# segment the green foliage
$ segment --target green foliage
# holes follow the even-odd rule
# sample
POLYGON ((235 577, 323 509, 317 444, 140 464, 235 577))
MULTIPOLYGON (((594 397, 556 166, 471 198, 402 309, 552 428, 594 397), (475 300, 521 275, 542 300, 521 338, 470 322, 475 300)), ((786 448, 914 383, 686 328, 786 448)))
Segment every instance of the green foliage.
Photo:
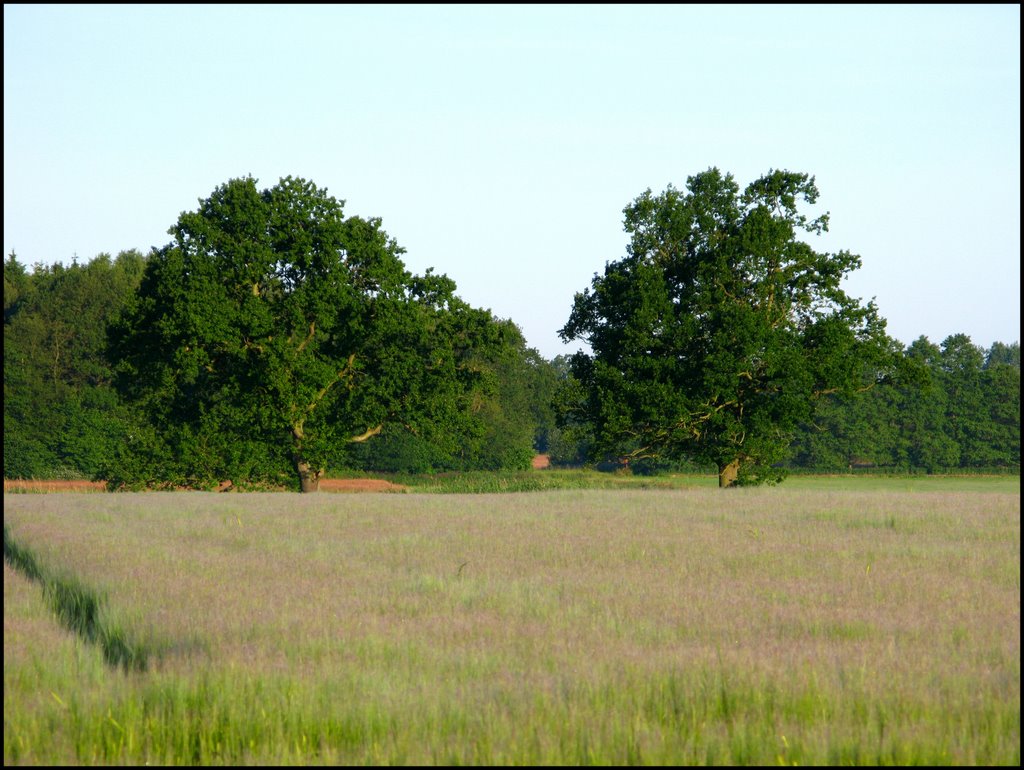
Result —
POLYGON ((983 408, 987 410, 988 420, 984 426, 983 445, 988 449, 986 456, 990 464, 1002 466, 1020 468, 1020 369, 1019 364, 1001 364, 987 367, 982 373, 983 408))
POLYGON ((5 325, 18 310, 21 302, 25 300, 25 293, 31 289, 31 279, 25 267, 18 261, 16 253, 12 250, 4 264, 4 295, 5 325))
POLYGON ((534 408, 543 397, 537 393, 539 377, 542 373, 537 363, 539 356, 527 347, 518 329, 508 321, 503 331, 504 344, 489 347, 490 353, 477 357, 477 365, 486 376, 488 397, 473 404, 475 418, 480 426, 478 442, 468 450, 459 469, 504 470, 525 470, 531 467, 538 424, 543 418, 543 409, 534 408))
POLYGON ((347 465, 355 470, 413 473, 479 470, 509 470, 529 468, 534 454, 533 445, 538 429, 535 382, 540 369, 537 352, 527 348, 518 328, 509 321, 499 322, 476 310, 479 334, 473 337, 473 344, 456 352, 464 374, 435 383, 417 423, 388 424, 373 441, 352 445, 347 465))
POLYGON ((820 399, 811 419, 799 428, 790 459, 796 467, 820 470, 846 470, 861 467, 927 471, 1020 469, 1020 389, 1019 344, 994 343, 988 352, 974 346, 966 335, 951 335, 939 347, 921 336, 902 353, 895 376, 862 393, 820 399))
POLYGON ((437 446, 424 438, 400 427, 387 426, 375 440, 354 445, 350 453, 350 466, 354 469, 390 472, 429 473, 444 462, 445 455, 437 446))
POLYGON ((593 427, 584 414, 577 406, 585 401, 585 394, 582 384, 572 373, 572 359, 564 356, 556 360, 559 370, 559 379, 553 398, 553 405, 556 416, 556 428, 550 438, 549 456, 552 464, 560 466, 580 466, 588 464, 598 456, 595 446, 593 427))
POLYGON ((103 253, 84 266, 74 262, 70 267, 37 265, 29 274, 11 254, 5 265, 4 386, 4 476, 52 478, 68 474, 96 478, 106 458, 119 442, 127 411, 111 388, 113 374, 105 355, 106 333, 138 285, 145 260, 139 253, 128 250, 113 260, 103 253))
POLYGON ((502 368, 522 338, 514 326, 468 306, 454 295, 455 282, 440 274, 410 275, 400 259, 403 249, 381 229, 380 220, 343 216, 343 204, 306 180, 288 178, 261 192, 252 178, 234 179, 216 189, 194 212, 183 213, 171 231, 175 241, 151 255, 136 300, 113 336, 120 392, 143 410, 149 424, 161 427, 153 456, 161 465, 134 464, 119 475, 148 483, 173 477, 190 486, 205 486, 222 479, 279 484, 291 466, 303 490, 314 490, 325 469, 378 462, 424 468, 462 454, 465 463, 501 466, 522 462, 514 448, 522 444, 508 404, 522 405, 513 398, 497 398, 506 383, 502 368), (388 427, 382 451, 363 452, 351 447, 380 435, 388 427))
POLYGON ((389 473, 526 472, 534 452, 546 452, 555 466, 623 467, 638 475, 735 467, 737 484, 778 481, 787 470, 971 471, 1020 469, 1020 346, 996 342, 985 352, 960 333, 936 345, 922 337, 904 350, 887 340, 873 304, 864 308, 837 289, 842 276, 860 264, 851 254, 819 255, 794 237, 800 229, 816 233, 827 221, 797 214, 797 201, 815 202, 813 178, 779 172, 751 185, 742 197, 732 179, 713 170, 689 179, 690 193, 645 194, 625 210, 630 250, 579 296, 562 336, 587 340, 595 353, 545 359, 524 340, 516 324, 463 303, 446 275, 409 275, 399 258, 403 252, 375 220, 342 217, 342 204, 303 180, 286 179, 271 190, 258 191, 252 179, 229 181, 171 228, 174 241, 146 258, 133 250, 82 264, 24 267, 12 251, 4 265, 4 471, 7 478, 87 478, 107 480, 112 488, 211 488, 228 478, 239 488, 312 487, 326 468, 389 473))
POLYGON ((624 453, 633 458, 687 458, 719 467, 723 484, 777 482, 785 472, 780 467, 798 425, 810 415, 814 399, 828 393, 850 392, 878 380, 891 364, 893 343, 884 334, 885 323, 872 302, 865 305, 843 293, 840 283, 861 261, 852 253, 819 254, 797 238, 798 230, 818 234, 827 229, 828 214, 810 220, 798 210, 798 200, 814 205, 819 195, 812 176, 780 171, 770 172, 740 192, 732 177, 711 169, 688 179, 686 195, 670 186, 660 197, 647 191, 625 209, 625 228, 632 238, 625 257, 594 277, 591 288, 577 294, 569 320, 560 333, 565 341, 580 339, 590 344, 592 355, 577 353, 571 363, 572 374, 579 385, 579 398, 566 406, 565 424, 590 424, 595 432, 590 458, 624 453))
POLYGON ((545 360, 535 349, 526 350, 526 366, 523 374, 527 384, 527 407, 530 411, 534 427, 534 435, 533 448, 539 453, 546 453, 550 450, 553 437, 558 429, 555 408, 555 399, 562 371, 560 360, 565 360, 565 356, 558 356, 552 361, 545 360))

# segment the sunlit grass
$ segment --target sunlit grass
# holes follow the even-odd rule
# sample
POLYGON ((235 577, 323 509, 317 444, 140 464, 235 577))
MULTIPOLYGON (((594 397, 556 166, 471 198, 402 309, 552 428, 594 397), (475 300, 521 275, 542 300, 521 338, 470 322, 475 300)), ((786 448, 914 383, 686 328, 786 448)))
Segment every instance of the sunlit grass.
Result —
MULTIPOLYGON (((471 493, 495 493, 568 489, 671 489, 718 488, 718 478, 716 474, 668 473, 647 476, 625 472, 603 472, 592 469, 566 468, 550 468, 541 471, 469 472, 434 474, 391 474, 386 477, 417 492, 471 493)), ((863 473, 822 475, 796 474, 788 476, 778 489, 809 489, 863 491, 939 491, 1020 493, 1020 475, 959 475, 942 474, 892 475, 863 473)))
MULTIPOLYGON (((5 497, 5 526, 44 569, 65 569, 108 602, 108 611, 138 639, 161 639, 144 674, 102 665, 102 655, 68 635, 46 640, 34 656, 8 656, 8 575, 5 571, 5 762, 70 763, 728 764, 1019 764, 1020 670, 1019 481, 1015 491, 840 489, 835 488, 570 490, 516 494, 323 495, 167 493, 5 497), (42 652, 71 644, 72 654, 42 652)), ((17 575, 21 607, 31 606, 33 587, 17 575)), ((47 624, 46 606, 39 591, 34 620, 47 624)))
POLYGON ((431 474, 388 474, 387 478, 416 492, 461 493, 490 493, 529 492, 574 489, 678 489, 717 486, 717 476, 689 474, 667 474, 652 476, 635 475, 627 472, 603 472, 592 469, 568 468, 550 468, 544 470, 502 471, 496 472, 474 471, 431 474))

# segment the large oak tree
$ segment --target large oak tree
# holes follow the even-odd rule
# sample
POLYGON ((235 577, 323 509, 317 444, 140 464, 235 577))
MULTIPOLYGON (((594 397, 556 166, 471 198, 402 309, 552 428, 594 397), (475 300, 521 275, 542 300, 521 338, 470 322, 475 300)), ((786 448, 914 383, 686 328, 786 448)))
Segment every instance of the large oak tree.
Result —
POLYGON ((811 219, 800 211, 800 203, 815 204, 819 193, 812 176, 773 170, 741 191, 732 176, 713 168, 688 179, 686 193, 670 187, 659 196, 647 191, 624 209, 626 231, 632 237, 625 256, 594 276, 591 287, 576 295, 570 318, 559 334, 565 341, 585 340, 592 352, 575 354, 571 366, 580 394, 564 418, 593 426, 593 452, 641 458, 687 458, 717 466, 721 486, 779 480, 783 473, 774 465, 784 457, 797 424, 809 416, 813 400, 821 395, 867 387, 885 372, 897 351, 873 302, 864 304, 843 292, 842 281, 861 261, 851 252, 819 253, 799 238, 801 232, 819 234, 827 229, 828 214, 811 219))
POLYGON ((150 256, 135 305, 113 337, 113 349, 121 363, 120 388, 158 428, 150 438, 152 460, 141 465, 151 481, 202 485, 218 479, 273 481, 290 463, 303 491, 315 491, 327 466, 345 456, 345 444, 371 439, 389 422, 409 428, 456 413, 477 374, 466 362, 477 346, 502 342, 489 313, 469 307, 454 295, 455 283, 441 274, 411 275, 401 261, 402 250, 381 228, 379 220, 343 216, 343 204, 307 181, 289 177, 261 192, 252 178, 234 179, 216 189, 195 211, 183 213, 170 232, 175 240, 150 256))

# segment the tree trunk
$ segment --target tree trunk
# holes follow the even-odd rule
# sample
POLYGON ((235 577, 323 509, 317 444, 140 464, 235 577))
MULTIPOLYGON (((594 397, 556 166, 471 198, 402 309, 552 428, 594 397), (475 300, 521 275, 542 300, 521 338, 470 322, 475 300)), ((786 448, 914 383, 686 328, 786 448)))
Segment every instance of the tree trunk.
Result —
POLYGON ((302 451, 304 435, 303 422, 300 421, 292 426, 292 435, 293 441, 292 456, 300 481, 300 492, 305 493, 319 492, 319 483, 323 470, 312 470, 302 451))
POLYGON ((321 471, 315 471, 310 468, 309 463, 303 460, 296 459, 295 464, 300 480, 300 492, 305 493, 317 492, 319 489, 319 483, 321 476, 321 471))
POLYGON ((726 465, 719 465, 719 488, 725 488, 735 486, 737 483, 739 467, 740 463, 739 459, 734 459, 726 465))

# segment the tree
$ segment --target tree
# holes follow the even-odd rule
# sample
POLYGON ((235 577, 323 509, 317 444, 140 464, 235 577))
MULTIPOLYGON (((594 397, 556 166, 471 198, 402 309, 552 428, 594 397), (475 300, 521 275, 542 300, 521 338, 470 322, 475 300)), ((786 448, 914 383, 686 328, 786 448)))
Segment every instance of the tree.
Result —
POLYGON ((594 452, 621 453, 634 458, 687 458, 718 467, 720 486, 781 480, 782 472, 776 465, 785 455, 796 425, 808 417, 815 397, 867 387, 884 374, 896 352, 873 302, 863 305, 840 289, 843 278, 860 265, 860 258, 845 250, 835 254, 818 253, 797 238, 798 230, 818 234, 827 230, 828 214, 810 220, 798 210, 798 199, 813 205, 819 195, 812 176, 773 170, 740 192, 733 178, 713 168, 687 179, 688 194, 670 187, 657 197, 648 190, 625 209, 625 230, 631 237, 626 256, 594 276, 591 288, 576 295, 570 318, 559 334, 565 341, 584 340, 593 352, 574 355, 571 372, 581 387, 581 396, 569 410, 594 427, 594 452))
POLYGON ((552 365, 557 375, 557 382, 552 401, 552 405, 556 420, 556 427, 550 439, 549 457, 552 464, 558 466, 581 466, 600 453, 594 450, 593 427, 587 418, 585 411, 579 407, 585 402, 585 394, 582 385, 572 374, 572 356, 561 354, 552 359, 552 365))
POLYGON ((120 364, 119 388, 144 410, 160 435, 145 448, 162 468, 145 471, 154 479, 201 486, 221 479, 274 482, 294 471, 302 491, 315 491, 329 463, 342 463, 349 443, 365 441, 380 433, 388 422, 414 426, 444 393, 453 394, 473 377, 457 358, 460 345, 473 345, 477 316, 454 295, 455 282, 429 271, 422 277, 409 274, 399 256, 405 251, 381 229, 380 220, 343 216, 343 204, 306 180, 288 177, 261 192, 251 177, 231 180, 214 191, 195 211, 183 213, 170 231, 175 240, 150 256, 134 308, 112 337, 112 348, 120 364))
POLYGON ((1009 345, 1001 342, 994 342, 985 357, 985 368, 989 369, 999 365, 1010 365, 1020 370, 1020 346, 1019 342, 1015 342, 1009 345))
POLYGON ((988 428, 989 416, 984 401, 982 374, 986 351, 971 342, 970 337, 964 334, 955 334, 948 337, 942 342, 939 372, 946 396, 946 415, 945 426, 949 436, 960 448, 960 465, 964 467, 979 467, 993 464, 992 450, 988 428))
POLYGON ((24 300, 25 294, 31 284, 31 277, 24 266, 18 260, 13 248, 4 264, 4 294, 5 324, 9 321, 18 310, 19 302, 24 300))
MULTIPOLYGON (((435 346, 439 337, 452 341, 444 346, 449 375, 424 382, 428 389, 418 395, 424 405, 414 421, 387 424, 377 439, 350 447, 349 461, 353 467, 365 470, 410 472, 419 473, 442 471, 526 469, 530 466, 535 425, 531 409, 529 355, 520 331, 510 320, 497 320, 487 311, 461 307, 446 317, 444 334, 435 325, 429 336, 435 346)), ((432 365, 436 368, 439 358, 436 350, 432 365)), ((416 381, 414 371, 408 377, 416 381)))
POLYGON ((982 402, 988 413, 987 435, 992 453, 990 464, 994 465, 1019 468, 1020 462, 1020 345, 1016 342, 1011 345, 997 342, 989 349, 982 377, 983 397, 982 402))
POLYGON ((125 251, 114 260, 102 253, 85 265, 73 262, 71 266, 37 264, 30 275, 19 265, 13 252, 5 264, 4 388, 4 470, 6 476, 52 478, 66 473, 95 477, 101 473, 104 459, 116 443, 125 414, 112 387, 113 373, 104 355, 108 328, 138 286, 144 258, 136 251, 125 251))
POLYGON ((905 368, 911 375, 895 386, 896 421, 898 438, 893 456, 894 465, 906 469, 924 469, 933 473, 945 467, 955 467, 959 460, 959 449, 945 434, 945 394, 938 380, 938 363, 941 354, 939 348, 922 335, 905 350, 903 361, 905 368))
POLYGON ((859 464, 886 466, 893 465, 893 457, 898 448, 898 433, 895 419, 896 407, 894 402, 897 394, 892 386, 879 386, 862 393, 851 395, 831 394, 815 400, 811 420, 799 426, 792 446, 793 460, 797 466, 825 471, 845 471, 859 464))

